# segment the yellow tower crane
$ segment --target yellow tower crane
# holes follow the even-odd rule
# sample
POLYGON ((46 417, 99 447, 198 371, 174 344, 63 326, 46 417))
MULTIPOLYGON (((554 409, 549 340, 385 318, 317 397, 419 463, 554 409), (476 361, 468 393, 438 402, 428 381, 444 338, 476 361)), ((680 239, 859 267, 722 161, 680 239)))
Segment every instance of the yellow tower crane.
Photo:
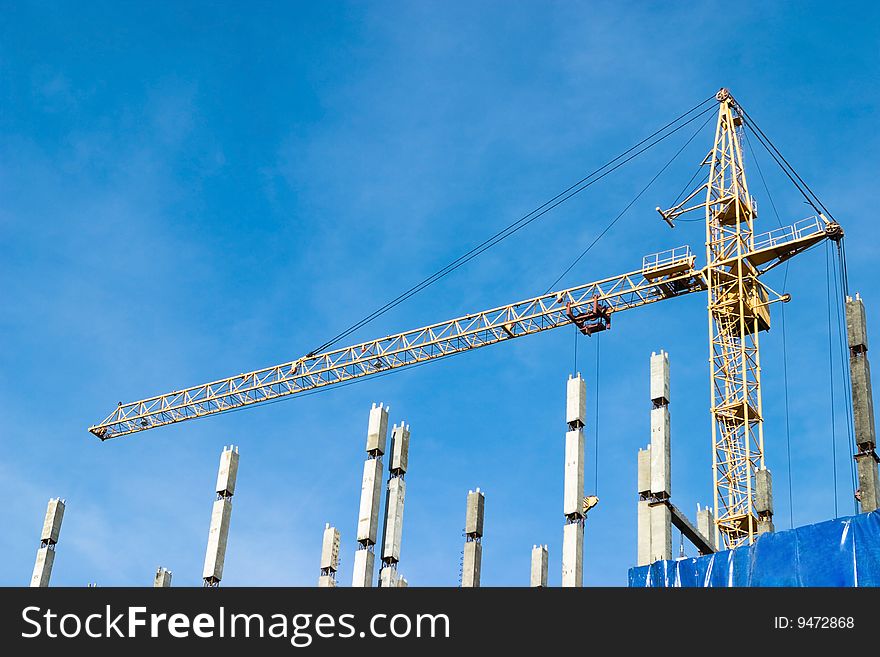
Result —
POLYGON ((756 470, 764 467, 764 444, 760 378, 759 333, 770 328, 769 304, 790 299, 765 285, 759 277, 785 261, 826 239, 838 241, 844 236, 841 226, 821 213, 760 235, 753 230, 758 208, 748 189, 740 144, 745 115, 726 88, 716 94, 719 108, 714 144, 704 163, 709 166, 709 179, 673 208, 658 211, 669 225, 686 212, 704 209, 706 228, 706 264, 699 269, 688 245, 646 257, 638 270, 347 347, 311 354, 293 361, 117 406, 105 419, 88 430, 104 440, 282 398, 572 324, 587 336, 610 328, 613 313, 704 290, 708 295, 713 466, 716 544, 731 548, 754 540, 757 528, 754 500, 756 470))

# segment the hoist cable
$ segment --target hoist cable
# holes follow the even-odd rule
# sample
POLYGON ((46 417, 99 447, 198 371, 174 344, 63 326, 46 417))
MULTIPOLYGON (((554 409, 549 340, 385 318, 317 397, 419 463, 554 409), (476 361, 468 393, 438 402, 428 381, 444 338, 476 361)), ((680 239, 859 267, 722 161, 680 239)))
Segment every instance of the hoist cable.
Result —
MULTIPOLYGON (((836 268, 832 258, 832 271, 833 275, 836 301, 835 305, 837 324, 838 350, 843 400, 844 398, 844 413, 846 420, 846 428, 849 445, 853 452, 857 452, 853 423, 852 400, 850 392, 851 388, 851 381, 848 363, 848 346, 845 338, 846 330, 844 301, 845 297, 842 293, 842 282, 843 274, 838 260, 836 268)), ((851 481, 853 497, 854 513, 858 513, 858 503, 855 497, 855 493, 858 487, 855 459, 848 459, 850 466, 851 481)))
MULTIPOLYGON (((672 157, 651 179, 620 212, 587 246, 555 280, 548 287, 545 294, 550 292, 576 265, 611 229, 652 185, 662 174, 677 158, 709 122, 713 116, 709 116, 705 122, 700 126, 684 144, 672 157)), ((693 118, 700 118, 701 114, 693 118)))
POLYGON ((825 265, 826 275, 827 307, 828 346, 829 366, 829 377, 830 385, 829 389, 831 417, 831 434, 833 477, 834 487, 834 518, 839 517, 838 508, 838 487, 836 450, 836 421, 835 408, 832 329, 831 314, 831 301, 832 295, 831 286, 830 263, 831 258, 829 245, 826 243, 825 265))
POLYGON ((782 160, 781 164, 777 158, 777 163, 783 168, 787 176, 789 171, 802 184, 804 189, 809 192, 809 196, 795 183, 798 188, 815 210, 819 213, 819 208, 816 207, 816 202, 821 207, 827 217, 834 220, 834 216, 832 214, 808 185, 757 124, 744 108, 737 104, 737 108, 750 125, 755 131, 756 136, 766 148, 768 143, 770 148, 782 160), (767 140, 765 145, 763 140, 767 140), (785 167, 781 166, 784 162, 785 167))
POLYGON ((595 452, 594 461, 595 469, 593 494, 598 496, 599 453, 599 426, 600 404, 599 396, 600 390, 600 346, 601 342, 599 335, 596 335, 596 346, 595 392, 594 435, 594 448, 595 452))
POLYGON ((787 460, 788 495, 789 499, 789 527, 793 529, 793 505, 791 443, 790 436, 789 395, 787 345, 785 315, 785 305, 783 304, 780 309, 781 313, 782 335, 783 367, 784 399, 787 460))
POLYGON ((712 107, 707 108, 671 130, 667 130, 698 110, 715 97, 711 96, 685 112, 555 196, 479 244, 366 316, 310 352, 309 356, 321 352, 445 276, 518 231, 556 207, 667 138, 707 112, 711 111, 712 107))

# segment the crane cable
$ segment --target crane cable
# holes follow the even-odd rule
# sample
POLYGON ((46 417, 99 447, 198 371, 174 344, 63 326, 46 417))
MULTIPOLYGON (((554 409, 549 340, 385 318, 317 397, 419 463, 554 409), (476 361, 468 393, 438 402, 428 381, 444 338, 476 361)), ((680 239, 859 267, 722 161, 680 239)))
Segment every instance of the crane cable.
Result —
MULTIPOLYGON (((838 516, 838 488, 836 455, 837 451, 836 424, 834 399, 833 341, 831 299, 832 278, 836 299, 834 305, 837 321, 837 328, 842 386, 851 385, 850 373, 846 364, 846 347, 844 343, 845 321, 845 312, 841 308, 849 294, 848 273, 846 262, 844 238, 836 241, 837 253, 837 263, 831 258, 830 245, 826 245, 826 281, 829 345, 830 402, 831 406, 833 471, 835 492, 835 516, 838 516)), ((835 217, 753 119, 744 108, 737 104, 737 108, 745 119, 744 124, 751 129, 755 136, 811 207, 819 214, 823 214, 835 222, 835 217)), ((854 428, 852 414, 852 400, 845 389, 843 395, 845 402, 846 429, 852 448, 856 449, 854 428)), ((858 511, 855 495, 857 484, 857 476, 854 463, 850 462, 850 470, 854 509, 858 511)), ((788 274, 788 263, 786 263, 783 291, 785 291, 788 274)), ((785 349, 784 308, 783 309, 783 349, 785 349)), ((776 208, 767 191, 775 212, 776 208)), ((747 131, 746 139, 751 149, 747 131)), ((791 465, 789 455, 789 479, 791 465)))
POLYGON ((598 497, 599 452, 599 428, 600 406, 599 394, 600 392, 600 349, 601 339, 597 334, 596 347, 595 392, 594 447, 595 450, 594 463, 595 468, 593 494, 598 497))
POLYGON ((829 218, 836 221, 833 215, 793 167, 742 106, 737 103, 736 107, 745 119, 744 124, 752 129, 755 136, 806 200, 809 205, 819 214, 824 213, 829 218))
POLYGON ((665 132, 715 98, 710 96, 640 141, 569 187, 485 240, 443 267, 364 317, 308 353, 309 357, 330 347, 357 330, 484 252, 531 223, 564 202, 651 148, 712 109, 710 106, 668 132, 665 132))
MULTIPOLYGON (((837 320, 838 353, 839 357, 842 392, 845 404, 846 430, 850 446, 854 453, 858 452, 855 437, 851 391, 852 382, 848 365, 849 348, 845 338, 846 332, 845 301, 848 291, 845 281, 845 254, 840 241, 837 245, 838 258, 836 264, 832 258, 832 265, 837 264, 836 268, 832 267, 837 302, 835 305, 837 320)), ((852 499, 855 513, 858 514, 858 502, 855 496, 858 486, 855 459, 848 459, 850 466, 851 483, 853 495, 852 499)))
POLYGON ((838 508, 838 486, 836 454, 836 426, 834 388, 833 347, 833 341, 831 303, 832 293, 831 289, 830 256, 830 248, 826 242, 825 257, 826 289, 827 295, 827 317, 828 337, 829 379, 830 383, 829 390, 830 404, 831 426, 832 464, 834 490, 834 518, 839 517, 838 508))
POLYGON ((780 310, 782 341, 784 398, 786 442, 787 464, 788 493, 789 501, 789 528, 793 530, 793 512, 792 469, 790 427, 788 361, 786 332, 785 311, 785 304, 782 304, 780 310))
MULTIPOLYGON (((785 318, 785 302, 780 307, 780 315, 782 340, 783 377, 784 399, 784 414, 786 443, 789 520, 789 527, 793 529, 793 495, 792 472, 789 393, 787 338, 785 318)), ((769 201, 778 225, 782 227, 781 218, 767 183, 756 154, 753 148, 747 132, 743 131, 744 136, 764 189, 769 201)), ((786 260, 784 268, 784 274, 782 286, 782 293, 787 294, 787 282, 791 260, 786 260)))
MULTIPOLYGON (((629 210, 638 200, 654 183, 662 174, 677 158, 709 122, 712 118, 711 114, 704 123, 697 128, 697 129, 672 157, 651 179, 618 214, 587 246, 553 282, 548 287, 544 294, 549 293, 576 265, 611 229, 629 210)), ((698 114, 695 118, 698 118, 704 114, 698 114)))

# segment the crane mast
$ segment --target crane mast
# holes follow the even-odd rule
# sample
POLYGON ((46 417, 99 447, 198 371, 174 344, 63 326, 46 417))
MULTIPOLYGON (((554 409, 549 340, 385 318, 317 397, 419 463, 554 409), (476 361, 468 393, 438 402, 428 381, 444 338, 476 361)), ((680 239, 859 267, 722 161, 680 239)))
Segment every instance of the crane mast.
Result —
POLYGON ((720 109, 711 160, 705 211, 710 355, 711 401, 716 542, 732 548, 746 541, 751 543, 757 530, 757 520, 753 507, 753 492, 756 470, 765 467, 760 365, 759 332, 770 328, 770 314, 766 304, 767 295, 754 267, 744 256, 752 250, 756 209, 748 190, 739 135, 743 123, 727 90, 719 92, 720 109))
MULTIPOLYGON (((716 544, 732 548, 755 539, 758 520, 754 507, 755 472, 765 467, 759 333, 770 329, 769 305, 773 294, 760 280, 762 259, 755 257, 756 248, 766 242, 766 236, 755 237, 754 224, 757 214, 757 206, 748 189, 741 144, 744 120, 736 102, 726 88, 716 94, 719 110, 713 147, 703 164, 709 164, 708 180, 677 206, 665 211, 657 209, 671 227, 677 217, 687 212, 704 209, 706 230, 706 289, 708 294, 710 390, 716 544), (689 206, 704 191, 705 201, 689 206)), ((838 241, 843 234, 839 226, 820 217, 826 224, 826 235, 838 241)))
POLYGON ((753 506, 756 471, 764 467, 764 450, 759 333, 770 329, 769 304, 789 299, 761 282, 760 275, 826 239, 841 240, 842 227, 820 214, 760 235, 753 231, 758 209, 748 190, 741 146, 743 116, 730 93, 722 88, 716 96, 719 108, 713 148, 703 163, 709 166, 709 179, 673 208, 658 211, 669 226, 683 213, 704 209, 706 228, 706 265, 698 270, 689 246, 645 257, 639 270, 350 346, 304 357, 274 366, 118 406, 111 414, 88 430, 104 440, 323 388, 572 324, 587 335, 610 328, 611 314, 704 290, 708 295, 710 387, 716 545, 732 548, 755 539, 758 520, 753 506))

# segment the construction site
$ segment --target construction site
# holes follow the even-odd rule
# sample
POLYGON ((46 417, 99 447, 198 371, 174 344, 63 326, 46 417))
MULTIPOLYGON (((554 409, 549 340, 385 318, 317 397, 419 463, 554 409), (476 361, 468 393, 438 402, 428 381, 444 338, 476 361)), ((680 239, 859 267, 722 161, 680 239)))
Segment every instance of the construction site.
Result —
MULTIPOLYGON (((623 554, 631 566, 617 577, 631 587, 880 586, 880 492, 866 306, 879 303, 874 290, 862 292, 848 276, 845 243, 849 235, 845 219, 839 222, 732 93, 724 87, 532 211, 309 352, 279 364, 119 404, 87 428, 98 447, 148 440, 176 425, 176 441, 185 440, 189 426, 208 418, 325 391, 364 381, 358 392, 371 397, 370 384, 390 373, 427 365, 422 375, 429 382, 431 363, 475 351, 500 354, 524 338, 557 329, 575 341, 567 375, 539 384, 555 402, 541 451, 556 469, 553 535, 535 534, 528 553, 521 547, 523 567, 504 582, 525 587, 584 587, 594 544, 623 554), (672 135, 682 146, 617 218, 605 226, 544 294, 356 342, 376 319, 672 135), (781 359, 760 343, 777 327, 786 348, 784 305, 810 304, 827 339, 828 353, 814 353, 815 384, 831 388, 830 407, 813 410, 812 422, 830 425, 834 513, 805 524, 793 523, 790 452, 803 444, 791 436, 787 352, 768 383, 762 363, 781 359), (616 333, 647 306, 677 304, 680 297, 697 297, 706 310, 701 320, 692 312, 687 322, 706 321, 707 339, 693 349, 709 357, 685 364, 666 344, 667 326, 650 332, 650 341, 627 345, 641 363, 626 390, 609 393, 625 397, 635 422, 642 426, 636 450, 606 444, 602 457, 625 462, 632 477, 607 481, 601 476, 599 435, 616 420, 600 410, 599 343, 606 349, 602 369, 615 368, 616 333), (646 204, 657 204, 650 232, 678 231, 694 222, 693 241, 645 255, 637 266, 571 286, 557 286, 634 203, 643 216, 646 204), (803 216, 780 216, 762 170, 749 159, 755 147, 762 149, 802 198, 803 216), (824 252, 828 299, 791 294, 788 283, 799 274, 794 266, 809 251, 824 252), (644 192, 690 145, 705 152, 691 180, 644 192), (616 522, 634 524, 635 543, 612 531, 594 529, 606 496, 626 496, 630 510, 616 522), (697 493, 703 501, 692 508, 672 480, 700 467, 708 485, 697 493), (702 420, 678 423, 675 408, 687 398, 702 406, 702 420), (676 384, 677 368, 705 377, 708 387, 696 390, 676 384), (702 465, 672 460, 683 443, 705 455, 702 465), (784 429, 765 430, 767 412, 780 416, 784 407, 784 429), (780 487, 787 487, 788 520, 779 522, 780 487), (775 455, 787 443, 787 474, 775 455), (851 467, 838 472, 841 448, 851 467)), ((479 587, 492 557, 491 544, 507 540, 500 525, 532 510, 494 502, 485 470, 465 461, 459 465, 473 483, 454 499, 430 496, 427 483, 449 465, 409 457, 421 440, 442 441, 430 427, 407 420, 416 409, 399 409, 395 399, 373 397, 370 407, 350 408, 344 423, 349 436, 324 456, 328 468, 362 469, 359 489, 350 476, 331 481, 359 496, 358 505, 315 526, 310 539, 313 585, 394 588, 425 585, 407 571, 408 486, 461 518, 459 550, 443 557, 446 586, 479 587)), ((214 490, 200 490, 207 532, 200 583, 208 588, 222 585, 231 551, 268 549, 253 543, 236 545, 237 505, 248 489, 237 485, 239 469, 246 472, 253 435, 222 445, 214 490)), ((49 502, 39 536, 30 586, 47 587, 65 549, 64 523, 79 511, 60 490, 49 502)), ((163 562, 141 579, 158 587, 196 584, 193 572, 179 583, 176 564, 163 562)), ((290 438, 305 450, 323 450, 321 436, 301 437, 292 425, 290 438)), ((476 399, 486 390, 465 377, 457 385, 476 399)), ((153 486, 163 488, 162 469, 157 459, 153 486)), ((321 515, 321 494, 307 502, 321 515)), ((277 552, 265 560, 277 568, 283 558, 277 552)), ((497 444, 491 460, 504 461, 505 453, 497 444)), ((488 419, 496 408, 476 402, 488 419)), ((292 481, 292 496, 309 481, 292 481)), ((817 496, 832 499, 817 481, 817 496)), ((517 472, 524 486, 531 486, 527 473, 517 472)), ((235 583, 247 583, 247 573, 240 573, 235 583)))

